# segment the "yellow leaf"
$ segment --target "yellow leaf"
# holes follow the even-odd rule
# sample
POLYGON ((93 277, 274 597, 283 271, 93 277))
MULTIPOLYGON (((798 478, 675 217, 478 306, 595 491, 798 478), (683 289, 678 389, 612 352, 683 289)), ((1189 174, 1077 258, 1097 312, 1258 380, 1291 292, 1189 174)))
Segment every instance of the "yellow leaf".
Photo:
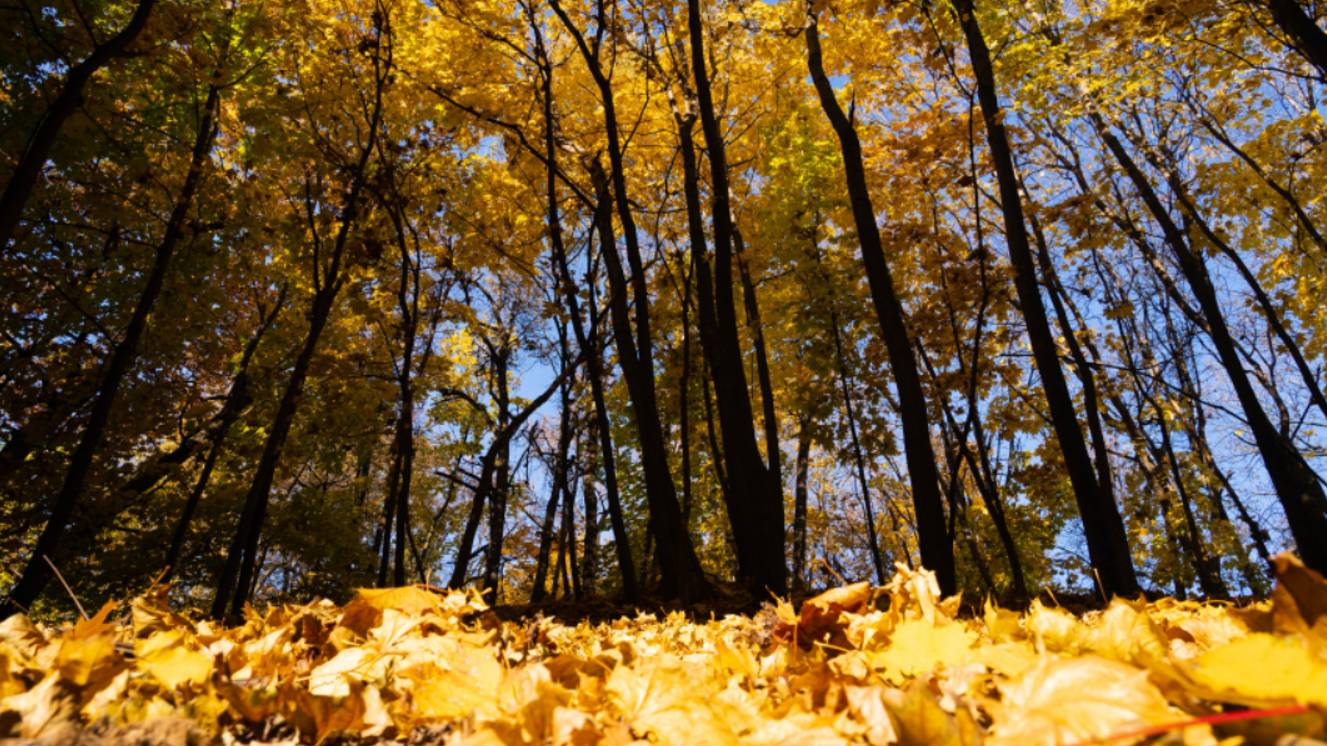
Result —
POLYGON ((891 634, 887 649, 869 655, 872 664, 883 671, 887 679, 894 683, 901 683, 905 678, 928 672, 939 670, 970 658, 975 635, 962 624, 957 622, 933 624, 920 619, 909 619, 899 624, 891 634))
POLYGON ((18 735, 24 738, 33 738, 50 733, 71 719, 77 711, 72 699, 62 687, 59 673, 48 673, 32 690, 0 699, 0 714, 15 713, 19 718, 18 735))
POLYGON ((1260 706, 1290 701, 1327 707, 1327 662, 1311 650, 1306 640, 1298 636, 1279 637, 1261 633, 1254 633, 1204 653, 1192 661, 1190 672, 1194 682, 1207 690, 1210 698, 1254 706, 1260 706))
POLYGON ((447 720, 474 714, 481 717, 496 713, 498 696, 503 677, 503 670, 493 650, 458 644, 449 656, 436 662, 404 671, 400 675, 412 681, 412 715, 422 720, 447 720))
POLYGON ((155 633, 135 644, 135 653, 139 667, 151 674, 169 689, 173 689, 184 683, 202 684, 208 680, 212 671, 213 661, 211 656, 197 648, 197 644, 185 630, 173 629, 155 633))
POLYGON ((75 686, 91 686, 95 690, 110 680, 124 664, 121 658, 114 650, 115 636, 115 626, 106 622, 106 618, 115 606, 109 601, 94 617, 80 621, 61 639, 56 657, 56 665, 62 677, 75 686))
POLYGON ((1123 731, 1178 719, 1159 690, 1149 682, 1147 672, 1126 664, 1092 655, 1066 659, 1044 658, 1017 680, 1001 687, 1002 700, 998 707, 990 745, 995 746, 1033 746, 1037 744, 1056 745, 1101 739, 1123 731))

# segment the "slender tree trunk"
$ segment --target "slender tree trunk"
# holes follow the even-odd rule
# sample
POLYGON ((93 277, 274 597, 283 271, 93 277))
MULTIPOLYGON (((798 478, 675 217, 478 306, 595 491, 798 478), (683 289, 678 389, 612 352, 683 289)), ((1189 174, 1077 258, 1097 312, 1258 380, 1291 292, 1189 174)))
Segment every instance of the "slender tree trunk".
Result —
MULTIPOLYGON (((186 221, 204 174, 205 162, 211 152, 216 133, 215 118, 221 90, 213 84, 209 90, 203 113, 197 128, 189 168, 155 252, 152 266, 121 340, 116 344, 105 370, 80 440, 71 456, 60 491, 55 495, 47 522, 19 579, 5 602, 0 604, 0 618, 30 606, 52 578, 48 559, 56 559, 68 524, 78 508, 96 453, 101 447, 119 389, 133 365, 150 316, 159 297, 174 254, 183 235, 186 221)), ((8 241, 9 235, 0 232, 0 248, 8 241)), ((140 6, 145 21, 147 12, 140 6)))
POLYGON ((1302 557, 1307 565, 1321 572, 1327 572, 1327 497, 1317 476, 1291 441, 1279 431, 1267 416, 1244 367, 1204 261, 1189 245, 1184 233, 1169 215, 1147 178, 1100 116, 1093 114, 1093 122, 1100 137, 1131 181, 1154 219, 1159 225, 1198 304, 1211 339, 1243 410, 1302 557))
MULTIPOLYGON (((574 491, 568 483, 570 469, 569 448, 574 435, 571 430, 571 392, 572 384, 569 380, 563 383, 560 393, 558 439, 552 474, 552 487, 545 516, 541 528, 536 567, 531 598, 532 603, 541 601, 545 594, 545 583, 556 507, 561 499, 564 504, 574 504, 574 491)), ((566 324, 559 324, 558 333, 562 365, 567 365, 570 357, 567 341, 566 324)), ((574 586, 579 588, 579 577, 574 586)))
POLYGON ((393 431, 392 446, 390 452, 391 462, 389 468, 383 502, 382 522, 379 528, 376 549, 379 558, 376 583, 378 587, 386 587, 388 573, 391 566, 393 531, 397 514, 395 497, 398 490, 402 460, 402 445, 399 414, 393 431))
POLYGON ((402 352, 397 374, 399 395, 397 432, 399 465, 394 490, 388 496, 388 502, 395 502, 396 522, 395 551, 393 570, 393 584, 398 587, 405 585, 406 579, 405 553, 409 535, 409 505, 414 463, 414 420, 415 398, 413 377, 415 370, 415 349, 419 318, 419 301, 421 290, 421 269, 418 259, 412 260, 406 236, 405 216, 400 212, 392 211, 400 257, 400 273, 397 297, 399 314, 402 328, 402 352))
MULTIPOLYGON (((326 325, 343 279, 338 266, 327 273, 327 281, 316 295, 309 314, 310 326, 279 404, 251 485, 246 495, 239 523, 218 581, 211 612, 213 618, 220 619, 227 614, 227 606, 232 617, 239 618, 255 576, 258 544, 277 467, 302 396, 304 384, 322 332, 326 325)), ((333 259, 334 265, 340 265, 339 249, 333 259)))
POLYGON ((782 455, 779 443, 779 427, 767 350, 755 284, 750 274, 741 233, 735 229, 734 238, 748 327, 751 331, 757 366, 757 378, 761 399, 766 451, 771 481, 782 490, 782 455))
POLYGON ((795 463, 794 507, 793 530, 793 567, 791 587, 793 593, 804 593, 807 588, 806 570, 807 566, 807 511, 809 458, 812 441, 810 417, 803 415, 799 424, 798 442, 795 463))
POLYGON ((178 569, 179 559, 194 515, 209 482, 230 428, 251 401, 248 369, 262 339, 284 307, 286 290, 283 286, 271 312, 263 316, 259 326, 247 343, 240 359, 237 371, 218 417, 206 458, 174 529, 164 562, 166 569, 163 582, 170 579, 178 569))
POLYGON ((548 400, 571 372, 571 368, 565 368, 544 391, 532 400, 518 413, 495 431, 493 438, 481 459, 481 471, 465 527, 459 543, 456 557, 448 584, 449 588, 458 589, 464 586, 468 578, 468 568, 473 555, 473 543, 482 519, 484 505, 490 498, 495 488, 495 476, 497 471, 499 454, 507 449, 511 440, 532 414, 548 400))
MULTIPOLYGON (((488 545, 483 576, 483 588, 491 603, 497 603, 505 530, 508 498, 510 494, 510 437, 502 443, 497 452, 493 474, 493 487, 488 500, 488 545)), ((495 372, 494 376, 498 414, 499 429, 505 429, 510 417, 509 370, 510 352, 505 339, 494 357, 495 372)))
POLYGON ((448 585, 452 589, 461 589, 468 580, 468 572, 473 553, 473 543, 482 519, 485 506, 491 490, 494 467, 497 454, 497 435, 482 458, 479 480, 476 485, 465 525, 458 543, 457 553, 448 585))
POLYGON ((705 365, 701 377, 703 409, 705 413, 707 442, 719 487, 721 496, 726 506, 731 500, 731 491, 729 487, 728 473, 724 465, 724 458, 719 444, 718 429, 715 419, 707 365, 705 365))
MULTIPOLYGON (((598 574, 598 540, 599 534, 597 497, 594 489, 593 478, 594 470, 592 460, 587 466, 583 480, 584 508, 585 523, 583 560, 581 564, 581 585, 586 596, 595 596, 598 574)), ((587 458, 593 459, 592 450, 587 448, 590 452, 587 458)), ((574 495, 569 494, 568 498, 573 499, 574 495)))
POLYGON ((602 170, 596 168, 595 181, 599 204, 596 221, 610 284, 610 309, 619 358, 632 403, 641 449, 641 464, 644 471, 651 533, 656 540, 661 572, 661 595, 689 600, 707 596, 710 590, 684 525, 669 467, 654 385, 653 365, 648 334, 641 334, 642 316, 647 315, 641 306, 646 298, 638 252, 628 251, 629 256, 635 255, 632 265, 633 275, 641 281, 634 290, 637 300, 636 337, 633 341, 627 302, 627 280, 617 254, 612 222, 612 202, 602 170))
MULTIPOLYGON (((781 485, 776 478, 777 434, 766 466, 759 453, 753 412, 742 357, 733 291, 734 228, 731 215, 725 143, 714 105, 704 49, 704 29, 698 0, 687 0, 691 67, 711 175, 711 227, 714 244, 712 341, 705 351, 714 382, 732 491, 730 519, 738 548, 739 574, 752 591, 784 593, 787 585, 784 543, 784 510, 781 485)), ((688 142, 684 158, 693 155, 688 142)), ((704 274, 698 277, 703 296, 704 274)), ((707 258, 702 257, 697 269, 707 264, 707 258)), ((766 426, 778 427, 771 416, 766 426)), ((702 299, 700 313, 706 315, 705 304, 702 299)), ((693 251, 698 237, 692 235, 693 251)), ((768 410, 773 411, 771 395, 768 410)))
POLYGON ((1198 210, 1194 201, 1180 181, 1179 176, 1173 169, 1168 169, 1168 182, 1172 191, 1188 216, 1200 230, 1205 238, 1231 262, 1252 293, 1259 309, 1273 332, 1293 361, 1311 400, 1323 415, 1327 417, 1327 400, 1318 381, 1318 377, 1311 369, 1298 342, 1286 326, 1276 305, 1268 295, 1252 270, 1243 259, 1239 252, 1218 234, 1198 210))
POLYGON ((681 371, 678 384, 678 414, 680 449, 681 453, 682 489, 681 507, 683 524, 689 531, 693 502, 692 467, 691 463, 690 420, 691 348, 691 326, 690 317, 692 280, 695 274, 695 257, 692 253, 688 258, 692 270, 683 274, 681 306, 681 371))
POLYGON ((823 67, 816 18, 811 15, 805 32, 808 54, 808 67, 822 106, 838 137, 856 229, 877 318, 886 347, 897 390, 905 453, 917 522, 922 565, 936 573, 942 593, 948 595, 957 592, 953 545, 945 526, 944 508, 935 456, 932 448, 927 402, 909 336, 903 307, 896 293, 876 222, 876 215, 867 186, 860 142, 852 122, 842 109, 823 67))
MULTIPOLYGON (((610 307, 618 353, 632 403, 639 439, 651 530, 658 541, 662 574, 661 595, 690 600, 710 595, 711 589, 703 574, 690 537, 683 524, 675 486, 671 476, 656 397, 647 281, 627 188, 623 154, 612 86, 600 63, 599 37, 594 38, 594 48, 556 0, 550 0, 550 6, 574 40, 597 86, 602 106, 611 174, 606 178, 598 162, 590 163, 598 206, 596 218, 611 289, 610 307), (617 253, 612 217, 614 208, 621 223, 631 277, 625 274, 617 253), (631 293, 632 310, 628 310, 628 282, 631 293)), ((604 23, 604 12, 600 5, 599 22, 604 23)))
POLYGON ((1115 505, 1114 482, 1111 470, 1105 433, 1100 414, 1100 401, 1092 365, 1084 354, 1074 327, 1060 297, 1065 294, 1051 259, 1047 241, 1035 214, 1030 214, 1029 220, 1037 246, 1037 258, 1061 333, 1065 340, 1083 396, 1083 409, 1087 420, 1098 483, 1105 499, 1115 505))
POLYGON ((553 70, 544 50, 542 36, 535 25, 537 55, 542 71, 541 83, 546 159, 545 184, 549 238, 560 287, 577 344, 585 356, 587 376, 595 410, 595 421, 604 472, 604 485, 619 568, 623 581, 622 593, 626 601, 635 601, 639 595, 635 580, 636 575, 620 501, 612 436, 603 383, 603 368, 595 306, 591 301, 589 312, 591 324, 588 333, 583 323, 576 294, 577 285, 572 277, 563 237, 556 183, 558 161, 552 86, 553 70))
POLYGON ((866 521, 865 532, 872 562, 878 585, 884 585, 887 581, 885 564, 880 547, 870 488, 866 472, 865 459, 858 433, 857 420, 853 399, 851 393, 851 380, 845 359, 837 314, 831 309, 831 332, 834 344, 838 378, 843 399, 844 411, 849 425, 850 441, 854 459, 854 464, 866 521))
POLYGON ((530 602, 539 604, 546 596, 546 585, 553 540, 554 525, 557 517, 558 502, 562 491, 562 485, 555 481, 545 508, 544 515, 540 525, 539 544, 530 602))
MULTIPOLYGON (((139 0, 129 21, 123 29, 106 41, 95 46, 89 56, 70 69, 57 96, 48 108, 29 138, 25 149, 14 169, 0 199, 0 254, 9 249, 24 208, 36 187, 38 179, 64 124, 83 103, 83 91, 93 76, 115 58, 121 56, 144 29, 155 4, 155 0, 139 0)), ((204 115, 210 125, 212 113, 210 108, 204 115)), ((209 151, 211 135, 207 135, 209 151)))
POLYGON ((1099 482, 1077 418, 1040 291, 1035 263, 1029 243, 1010 145, 1004 127, 989 50, 977 20, 973 0, 951 0, 964 32, 987 134, 989 150, 997 176, 1007 244, 1014 273, 1017 294, 1053 424, 1081 516, 1091 560, 1105 595, 1134 595, 1139 589, 1119 509, 1099 482))
MULTIPOLYGON (((569 497, 562 502, 562 515, 563 533, 565 537, 565 552, 568 562, 570 587, 574 598, 578 600, 584 598, 581 583, 581 574, 576 552, 575 504, 574 500, 569 497)), ((575 495, 575 486, 569 482, 565 489, 567 495, 575 495)))

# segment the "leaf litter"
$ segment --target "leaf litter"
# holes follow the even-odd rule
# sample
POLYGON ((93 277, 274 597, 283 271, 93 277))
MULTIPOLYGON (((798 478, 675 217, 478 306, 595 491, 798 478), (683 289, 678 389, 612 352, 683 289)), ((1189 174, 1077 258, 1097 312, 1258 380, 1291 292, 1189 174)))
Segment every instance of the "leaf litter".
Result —
POLYGON ((19 615, 0 622, 0 743, 167 744, 569 744, 938 745, 1221 744, 1322 744, 1327 708, 1327 581, 1287 553, 1276 558, 1277 587, 1270 599, 1242 607, 1219 602, 1115 600, 1105 609, 1079 615, 1035 601, 1022 613, 987 603, 977 615, 959 616, 960 598, 941 598, 933 575, 901 567, 884 589, 861 583, 827 591, 794 608, 787 600, 769 604, 759 614, 697 622, 678 612, 571 625, 540 616, 516 622, 498 620, 476 593, 415 587, 362 590, 342 608, 326 600, 247 611, 243 624, 230 628, 170 610, 164 588, 74 624, 50 629, 19 615))

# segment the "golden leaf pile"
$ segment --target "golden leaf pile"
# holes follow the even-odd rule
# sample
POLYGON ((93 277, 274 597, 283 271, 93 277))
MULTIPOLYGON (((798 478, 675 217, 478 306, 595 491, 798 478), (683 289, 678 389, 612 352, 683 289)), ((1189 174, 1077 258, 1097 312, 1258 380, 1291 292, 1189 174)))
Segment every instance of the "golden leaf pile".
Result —
POLYGON ((1274 743, 1287 733, 1321 737, 1327 704, 1327 582, 1288 555, 1278 557, 1278 585, 1271 600, 1243 608, 1214 603, 1117 601, 1081 617, 1036 602, 1022 615, 990 604, 975 619, 958 616, 958 598, 940 599, 933 576, 901 567, 884 590, 860 584, 823 593, 795 610, 785 601, 755 616, 693 622, 681 613, 568 626, 540 617, 521 623, 499 622, 474 594, 414 588, 363 590, 343 608, 326 601, 249 613, 243 626, 227 629, 169 611, 162 590, 133 602, 121 622, 112 604, 68 629, 42 629, 20 615, 0 623, 0 736, 57 744, 90 732, 108 733, 163 722, 189 724, 139 741, 373 743, 393 740, 453 744, 979 744, 1010 745, 1163 742, 1190 744, 1274 743))

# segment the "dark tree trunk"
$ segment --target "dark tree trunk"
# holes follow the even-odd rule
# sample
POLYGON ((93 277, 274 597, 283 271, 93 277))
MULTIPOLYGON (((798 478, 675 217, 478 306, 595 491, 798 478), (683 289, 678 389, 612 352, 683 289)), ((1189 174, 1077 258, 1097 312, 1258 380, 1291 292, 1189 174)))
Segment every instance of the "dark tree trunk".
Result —
POLYGON ((595 410, 595 429, 598 436, 604 473, 604 486, 619 568, 623 581, 622 593, 626 601, 635 601, 639 597, 630 545, 621 508, 611 430, 603 383, 603 366, 595 303, 589 307, 590 325, 588 332, 584 325, 564 243, 556 183, 558 158, 553 103, 553 68, 546 52, 538 25, 532 23, 536 44, 536 54, 541 70, 541 94, 544 122, 545 170, 545 185, 549 239, 558 280, 577 344, 585 359, 586 371, 595 410))
POLYGON ((499 454, 507 449, 511 440, 533 413, 547 401, 571 372, 569 368, 563 370, 542 393, 530 402, 518 413, 495 431, 493 438, 481 459, 481 471, 465 527, 458 546, 457 555, 448 584, 449 588, 458 589, 464 586, 468 579, 468 568, 473 555, 473 543, 482 519, 483 509, 495 489, 495 476, 497 469, 499 454))
MULTIPOLYGON (((611 82, 600 64, 600 34, 593 38, 593 46, 561 7, 559 0, 550 0, 550 6, 573 38, 599 90, 612 175, 606 177, 597 161, 591 163, 597 203, 596 219, 611 290, 610 307, 614 335, 637 426, 651 531, 658 542, 662 575, 661 596, 691 600, 710 595, 709 583, 704 576, 682 518, 668 461, 655 390, 653 353, 649 316, 649 299, 645 269, 628 194, 623 154, 611 82), (617 252, 612 219, 614 208, 622 225, 630 278, 625 274, 617 252), (628 310, 628 285, 634 314, 628 310)), ((597 16, 601 25, 606 22, 602 5, 597 16)))
POLYGON ((375 547, 378 557, 378 567, 376 581, 377 587, 386 587, 388 573, 391 566, 393 530, 397 515, 395 497, 398 490, 402 460, 402 448, 399 414, 394 428, 390 456, 391 460, 384 493, 382 517, 375 542, 375 547))
POLYGON ((1277 26, 1286 34, 1291 45, 1317 68, 1320 77, 1327 79, 1327 35, 1297 0, 1267 0, 1268 7, 1277 26))
MULTIPOLYGON (((558 435, 552 473, 552 488, 541 527, 539 545, 531 598, 531 603, 542 601, 545 595, 545 584, 552 541, 554 521, 559 500, 567 504, 574 504, 574 490, 568 484, 570 468, 569 454, 570 442, 574 436, 571 425, 571 393, 572 383, 569 379, 561 386, 558 435)), ((569 363, 570 355, 567 342, 566 324, 559 324, 558 331, 560 353, 563 367, 569 363)), ((576 587, 580 588, 578 577, 576 587)))
MULTIPOLYGON (((574 501, 568 497, 562 504, 563 548, 569 571, 569 580, 573 597, 579 600, 583 598, 583 590, 581 584, 581 574, 576 551, 576 529, 575 524, 574 501)), ((570 482, 566 488, 566 495, 575 495, 575 485, 570 482)))
POLYGON ((402 351, 396 374, 399 392, 397 432, 397 478, 393 484, 394 490, 388 493, 386 500, 395 504, 396 526, 393 582, 398 588, 406 583, 405 551, 409 536, 409 505, 414 463, 414 419, 415 399, 414 386, 416 337, 420 318, 419 302, 421 293, 421 256, 417 250, 412 260, 407 238, 406 218, 398 197, 390 211, 395 230, 400 257, 400 268, 397 301, 401 325, 402 351))
POLYGON ((793 565, 791 587, 793 593, 804 593, 807 588, 807 513, 809 458, 812 441, 809 417, 803 415, 799 427, 795 465, 793 533, 793 565))
POLYGON ((1099 483, 1058 357, 1058 352, 1040 292, 1035 262, 1029 244, 1010 145, 1004 127, 990 55, 975 14, 973 0, 951 0, 964 32, 987 134, 988 147, 996 171, 1007 244, 1014 273, 1015 287, 1053 424, 1081 516, 1089 554, 1103 591, 1107 595, 1135 595, 1139 590, 1119 509, 1099 483))
MULTIPOLYGON (((714 245, 712 325, 702 318, 702 330, 709 324, 713 332, 705 352, 714 381, 732 494, 728 512, 738 550, 739 576, 755 592, 785 593, 787 583, 784 544, 784 510, 781 485, 775 476, 778 456, 777 433, 769 457, 769 468, 761 457, 742 357, 733 290, 734 228, 731 215, 725 144, 713 101, 704 49, 704 35, 699 0, 687 0, 691 68, 710 169, 711 225, 714 245)), ((705 317, 704 285, 706 281, 703 235, 692 229, 693 250, 703 253, 697 264, 702 301, 699 311, 705 317)), ((689 142, 684 145, 684 159, 695 157, 689 142)), ((767 395, 768 413, 773 411, 772 395, 767 395)), ((688 188, 695 189, 693 165, 688 188)), ((778 427, 770 416, 766 426, 778 427)))
POLYGON ((172 538, 164 562, 166 568, 163 582, 170 579, 178 569, 179 560, 194 514, 206 490, 230 428, 251 401, 248 369, 262 339, 284 307, 286 290, 283 286, 270 313, 262 315, 260 324, 247 343, 240 359, 237 371, 216 422, 208 452, 201 470, 188 496, 183 510, 172 533, 172 538))
POLYGON ((1199 229, 1204 237, 1231 262, 1252 293, 1259 309, 1273 332, 1295 364, 1311 400, 1323 415, 1327 417, 1327 399, 1298 342, 1286 326, 1276 305, 1264 289, 1257 277, 1237 250, 1224 240, 1201 214, 1192 198, 1184 188, 1177 173, 1171 168, 1167 171, 1168 181, 1172 191, 1187 215, 1199 229))
MULTIPOLYGON (((583 480, 584 510, 585 522, 583 560, 581 566, 581 586, 586 596, 593 596, 596 592, 596 586, 598 575, 598 539, 599 535, 597 498, 593 485, 593 456, 592 452, 586 457, 589 459, 583 480)), ((567 499, 573 499, 575 494, 569 494, 567 499)))
MULTIPOLYGON (((209 88, 207 100, 196 132, 189 168, 154 255, 153 264, 122 338, 115 347, 103 375, 79 443, 72 453, 60 491, 54 497, 47 522, 18 581, 5 602, 0 605, 0 619, 30 606, 52 578, 48 558, 55 558, 71 518, 79 507, 85 483, 92 469, 94 458, 102 444, 119 388, 133 365, 150 316, 159 297, 176 248, 183 236, 186 221, 204 172, 205 162, 212 149, 216 131, 215 118, 221 91, 214 85, 209 88)), ((9 237, 0 233, 0 248, 9 237)), ((147 12, 141 7, 144 23, 147 12)))
POLYGON ((555 481, 545 508, 545 512, 540 525, 539 544, 530 600, 531 603, 539 603, 545 599, 547 592, 546 585, 552 546, 554 538, 554 527, 558 513, 557 511, 563 487, 560 482, 555 481))
POLYGON ((339 265, 344 242, 340 240, 321 289, 316 293, 309 314, 310 326, 276 412, 250 487, 245 497, 243 510, 219 578, 210 615, 220 620, 228 614, 239 619, 255 578, 258 546, 271 490, 284 445, 296 415, 309 369, 322 332, 330 316, 336 296, 344 280, 339 265))
POLYGON ((596 220, 610 285, 610 313, 620 361, 635 415, 645 479, 651 534, 655 539, 659 558, 662 582, 660 592, 663 597, 691 600, 707 596, 710 591, 682 518, 670 472, 654 386, 653 365, 648 334, 639 334, 647 312, 641 308, 646 298, 638 252, 629 252, 629 256, 635 253, 632 269, 634 277, 641 278, 634 292, 638 300, 636 321, 637 339, 633 340, 627 302, 627 280, 617 254, 612 217, 613 198, 609 194, 602 170, 596 168, 595 177, 596 192, 599 202, 596 220))
POLYGON ((778 486, 781 496, 782 482, 782 455, 779 443, 779 428, 768 355, 755 285, 746 262, 744 244, 741 233, 734 229, 734 240, 748 326, 751 331, 757 366, 757 380, 761 397, 765 443, 771 481, 778 486))
MULTIPOLYGON (((229 612, 232 618, 240 617, 256 579, 257 551, 275 474, 301 399, 309 368, 340 291, 345 283, 344 264, 346 245, 359 213, 369 165, 377 140, 389 65, 383 65, 384 41, 389 29, 380 15, 375 23, 372 52, 376 79, 367 130, 369 137, 357 157, 339 216, 340 223, 324 264, 313 266, 314 294, 308 315, 310 326, 278 406, 250 487, 246 495, 237 529, 218 579, 211 615, 219 620, 229 612)), ((310 203, 307 207, 311 221, 314 210, 310 203)))
MULTIPOLYGON (((865 532, 873 566, 878 584, 883 585, 887 582, 885 564, 879 544, 878 534, 863 450, 859 439, 856 414, 851 391, 851 381, 842 347, 841 334, 837 314, 830 310, 831 332, 834 344, 837 374, 843 399, 844 411, 848 422, 853 459, 866 521, 865 532)), ((953 541, 948 536, 946 531, 946 541, 953 541)))
POLYGON ((690 254, 688 263, 692 271, 683 273, 681 293, 681 369, 678 385, 678 424, 681 458, 681 476, 682 492, 681 505, 683 525, 689 530, 693 504, 693 482, 691 455, 690 387, 691 383, 691 324, 690 313, 692 296, 691 291, 692 281, 695 275, 695 261, 694 254, 690 254))
POLYGON ((1131 181, 1154 219, 1159 225, 1198 304, 1214 347, 1239 400, 1301 555, 1307 565, 1321 572, 1327 572, 1327 497, 1317 476, 1291 441, 1279 431, 1267 416, 1244 367, 1204 261, 1189 245, 1184 233, 1170 216, 1145 175, 1099 116, 1094 115, 1093 122, 1102 140, 1131 181))
POLYGON ((810 16, 805 34, 808 52, 808 67, 822 106, 838 137, 854 219, 875 310, 887 351, 897 390, 905 453, 916 516, 922 565, 936 573, 943 594, 949 595, 957 592, 952 539, 946 530, 944 508, 935 456, 932 448, 927 403, 907 329, 903 307, 896 294, 876 223, 876 215, 867 186, 860 143, 853 124, 840 106, 822 64, 820 44, 815 18, 810 16))
MULTIPOLYGON (((1064 292, 1051 259, 1048 243, 1035 214, 1028 216, 1037 246, 1037 258, 1061 333, 1065 340, 1083 396, 1083 407, 1088 426, 1098 483, 1105 500, 1115 505, 1114 484, 1104 429, 1101 420, 1101 407, 1092 367, 1079 344, 1077 334, 1061 299, 1064 292)), ((1125 532, 1122 521, 1118 531, 1125 532)))
MULTIPOLYGON (((511 438, 506 438, 496 452, 493 471, 493 485, 488 498, 488 543, 483 575, 483 589, 490 602, 498 603, 497 591, 500 578, 508 499, 510 494, 511 451, 510 446, 511 438)), ((508 429, 510 414, 509 372, 510 352, 505 340, 493 355, 495 396, 498 412, 498 425, 500 430, 508 429)), ((520 428, 511 428, 513 437, 520 428)))
MULTIPOLYGON (((70 69, 56 98, 47 109, 34 132, 30 136, 25 150, 15 167, 0 199, 0 254, 8 250, 27 202, 37 185, 37 181, 64 124, 83 103, 83 91, 93 75, 115 58, 122 55, 145 27, 156 0, 139 0, 134 12, 126 26, 111 38, 95 47, 89 56, 70 69)), ((210 125, 213 112, 210 108, 205 115, 210 125)), ((208 135, 208 150, 212 138, 208 135)))

